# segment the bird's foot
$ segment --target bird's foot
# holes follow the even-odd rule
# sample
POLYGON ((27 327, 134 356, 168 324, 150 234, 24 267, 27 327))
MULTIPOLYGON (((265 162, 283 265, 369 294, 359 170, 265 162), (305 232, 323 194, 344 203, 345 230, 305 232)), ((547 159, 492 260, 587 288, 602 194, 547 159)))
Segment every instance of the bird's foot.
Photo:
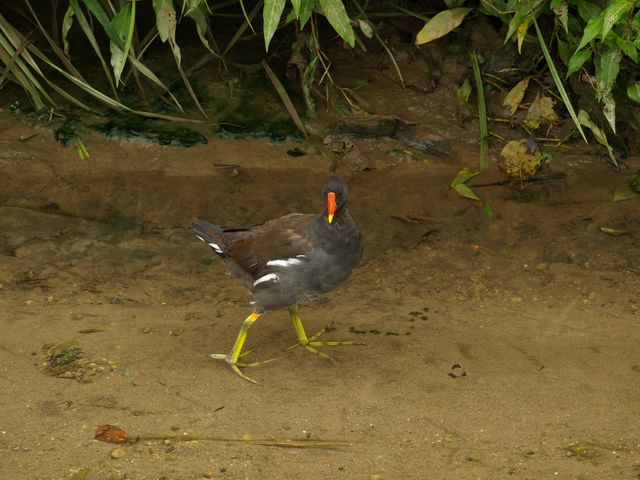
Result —
POLYGON ((334 360, 332 356, 318 349, 318 347, 337 346, 352 346, 363 345, 363 344, 350 341, 317 341, 317 339, 325 333, 332 330, 333 323, 331 323, 307 339, 306 336, 299 335, 298 342, 285 350, 288 351, 301 346, 305 348, 309 351, 329 360, 334 360))
MULTIPOLYGON (((252 383, 257 384, 258 382, 252 378, 244 374, 240 369, 241 368, 254 367, 258 366, 275 361, 278 358, 272 358, 265 360, 256 362, 248 363, 240 362, 231 355, 225 354, 210 354, 210 357, 217 360, 223 360, 230 365, 230 366, 235 373, 244 379, 252 383)), ((247 355, 253 351, 249 349, 249 351, 241 353, 238 358, 242 358, 243 356, 247 355)))

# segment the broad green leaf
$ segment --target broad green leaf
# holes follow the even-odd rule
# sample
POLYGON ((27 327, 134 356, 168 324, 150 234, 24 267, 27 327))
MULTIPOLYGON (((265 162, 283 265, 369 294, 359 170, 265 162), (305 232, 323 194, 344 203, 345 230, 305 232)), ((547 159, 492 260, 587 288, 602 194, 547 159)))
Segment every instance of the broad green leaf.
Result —
POLYGON ((580 50, 591 41, 601 35, 603 28, 603 12, 596 17, 591 18, 588 22, 583 32, 583 35, 579 44, 576 50, 580 50))
POLYGON ((622 59, 621 50, 617 47, 606 46, 605 51, 600 54, 599 62, 596 62, 597 92, 597 97, 599 101, 606 95, 610 93, 614 85, 619 72, 621 57, 622 59))
POLYGON ((503 106, 510 108, 510 114, 513 115, 522 101, 529 83, 531 77, 526 77, 517 83, 506 95, 503 101, 503 106))
POLYGON ((156 16, 156 26, 158 30, 159 36, 162 42, 166 42, 170 38, 175 39, 176 19, 176 13, 171 0, 153 0, 153 6, 156 16))
POLYGON ((178 67, 181 65, 181 51, 175 40, 177 22, 175 9, 174 9, 172 0, 153 0, 153 5, 156 16, 156 25, 160 39, 164 43, 168 40, 178 67))
POLYGON ((295 13, 295 18, 298 19, 299 19, 300 15, 301 5, 301 1, 303 0, 291 0, 291 5, 292 3, 293 10, 295 13))
POLYGON ((592 133, 598 142, 599 143, 607 148, 608 153, 614 165, 618 168, 618 164, 617 159, 614 152, 612 148, 609 144, 606 134, 598 125, 594 123, 587 112, 581 109, 578 114, 578 119, 580 124, 590 129, 592 133))
POLYGON ((627 0, 616 0, 608 6, 604 12, 602 32, 602 38, 604 39, 613 26, 621 20, 634 6, 634 2, 627 0))
POLYGON ((64 51, 67 55, 69 52, 69 44, 67 38, 68 33, 73 23, 73 19, 74 13, 73 9, 71 5, 69 5, 65 14, 62 25, 62 37, 63 41, 64 51))
POLYGON ((111 42, 114 42, 119 48, 124 49, 124 42, 118 35, 116 30, 112 24, 99 1, 100 0, 83 0, 89 10, 102 26, 111 42))
POLYGON ((565 65, 568 65, 571 54, 568 42, 565 41, 557 38, 557 42, 558 54, 561 59, 565 65))
POLYGON ((576 6, 577 4, 578 12, 583 21, 587 22, 601 13, 602 9, 598 4, 593 2, 590 0, 575 0, 576 6))
POLYGON ((319 0, 323 13, 331 25, 338 34, 346 43, 352 47, 355 45, 355 36, 349 18, 342 0, 319 0))
POLYGON ((463 83, 457 90, 457 97, 461 104, 465 104, 469 102, 468 101, 471 91, 471 87, 470 83, 468 79, 465 79, 463 83))
POLYGON ((640 81, 628 85, 627 88, 627 94, 630 99, 639 104, 640 104, 640 81))
POLYGON ((265 0, 263 10, 263 23, 265 47, 268 52, 269 45, 278 27, 281 16, 285 6, 286 0, 265 0))
POLYGON ((624 54, 636 63, 638 63, 639 58, 638 55, 638 49, 635 44, 635 43, 630 40, 625 39, 619 36, 616 36, 616 43, 621 49, 624 54))
POLYGON ((563 27, 566 33, 568 30, 568 6, 566 0, 551 0, 550 7, 554 12, 558 18, 563 27))
POLYGON ((588 47, 587 49, 576 51, 573 55, 569 60, 567 72, 566 77, 567 78, 571 75, 577 71, 591 58, 592 54, 592 50, 588 47))
POLYGON ((441 11, 427 22, 417 35, 415 43, 419 45, 427 43, 439 38, 447 34, 459 26, 467 15, 472 9, 465 7, 460 7, 452 9, 441 11))
POLYGON ((133 30, 135 23, 135 6, 136 2, 131 2, 124 5, 114 18, 111 24, 118 40, 119 39, 123 48, 115 41, 111 41, 111 64, 113 68, 116 86, 119 84, 121 75, 124 68, 132 40, 133 30))
POLYGON ((609 123, 611 128, 614 133, 616 133, 616 105, 615 100, 612 94, 608 93, 603 97, 602 101, 604 105, 603 112, 605 117, 609 123))
POLYGON ((301 3, 299 19, 300 29, 303 29, 306 24, 310 18, 314 10, 315 0, 301 0, 301 3))
POLYGON ((480 174, 480 171, 472 172, 465 167, 457 173, 451 182, 450 186, 454 189, 457 185, 466 183, 469 180, 480 174))
POLYGON ((462 183, 460 183, 453 187, 455 189, 459 196, 473 200, 475 200, 479 201, 480 199, 468 186, 462 183))

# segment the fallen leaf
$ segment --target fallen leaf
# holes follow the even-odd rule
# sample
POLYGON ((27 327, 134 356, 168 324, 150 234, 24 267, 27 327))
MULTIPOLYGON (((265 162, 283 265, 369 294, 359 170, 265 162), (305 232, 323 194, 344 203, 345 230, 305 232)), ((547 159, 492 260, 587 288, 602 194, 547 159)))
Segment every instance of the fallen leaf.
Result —
POLYGON ((512 116, 515 113, 523 98, 529 83, 531 77, 525 77, 514 87, 507 93, 503 101, 503 105, 509 108, 512 116))
POLYGON ((628 232, 623 230, 619 230, 606 227, 600 227, 600 231, 608 235, 617 237, 618 236, 622 236, 627 234, 628 232))
POLYGON ((130 443, 130 439, 127 433, 123 430, 115 426, 107 424, 97 426, 96 432, 94 438, 99 441, 107 443, 121 444, 126 443, 130 443))
POLYGON ((499 168, 504 171, 507 176, 521 181, 531 177, 536 174, 540 167, 542 162, 542 154, 539 148, 532 152, 529 147, 527 139, 509 141, 501 151, 501 156, 505 159, 499 164, 499 168))

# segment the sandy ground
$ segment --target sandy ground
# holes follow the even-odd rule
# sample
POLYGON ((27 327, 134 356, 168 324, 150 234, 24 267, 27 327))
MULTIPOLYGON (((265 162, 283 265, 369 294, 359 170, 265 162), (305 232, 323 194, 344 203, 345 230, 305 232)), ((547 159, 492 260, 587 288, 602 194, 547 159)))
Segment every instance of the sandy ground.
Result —
MULTIPOLYGON (((378 143, 361 141, 359 153, 376 167, 357 172, 339 164, 338 173, 350 183, 352 212, 363 230, 366 246, 364 262, 346 284, 321 301, 300 308, 309 332, 335 322, 327 338, 365 343, 357 347, 328 348, 336 362, 327 361, 301 349, 283 352, 296 339, 286 312, 272 312, 258 321, 247 338, 252 359, 279 358, 248 372, 261 383, 248 384, 207 354, 228 351, 249 308, 247 295, 188 228, 195 217, 228 225, 248 225, 293 211, 321 211, 320 192, 330 161, 312 150, 300 159, 287 156, 288 144, 273 145, 260 141, 218 141, 191 150, 114 141, 86 135, 92 158, 84 161, 56 144, 47 130, 3 116, 0 122, 0 385, 0 477, 10 479, 507 479, 640 479, 640 329, 640 200, 612 203, 611 196, 629 177, 609 170, 600 156, 568 149, 556 151, 552 170, 568 173, 567 179, 533 186, 537 198, 524 204, 510 200, 508 187, 478 188, 490 201, 496 215, 489 221, 478 204, 459 198, 447 185, 466 159, 443 157, 432 163, 408 162, 392 165, 378 143), (82 358, 59 378, 46 370, 51 346, 70 341, 82 350, 82 358), (139 441, 120 446, 94 440, 97 426, 117 425, 139 441), (17 137, 35 130, 39 135, 22 144, 17 137), (601 226, 625 232, 620 237, 604 234, 601 226), (218 163, 237 164, 236 170, 215 168, 218 163)), ((631 161, 626 173, 639 167, 631 161)))

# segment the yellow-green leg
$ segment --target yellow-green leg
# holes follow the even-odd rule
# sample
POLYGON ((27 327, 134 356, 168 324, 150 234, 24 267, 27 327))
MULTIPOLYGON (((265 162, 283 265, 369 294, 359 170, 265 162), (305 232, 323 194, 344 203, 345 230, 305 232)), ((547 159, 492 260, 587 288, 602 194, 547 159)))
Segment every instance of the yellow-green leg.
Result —
POLYGON ((309 338, 306 333, 300 317, 298 313, 298 305, 293 305, 289 307, 290 314, 298 339, 298 344, 292 346, 287 349, 288 350, 301 346, 312 352, 321 356, 321 357, 333 360, 331 356, 321 351, 315 347, 334 346, 347 346, 360 345, 352 341, 315 341, 318 338, 330 329, 330 325, 322 329, 309 338))
POLYGON ((252 367, 273 361, 274 359, 269 359, 264 361, 251 363, 242 363, 237 361, 242 357, 252 351, 241 353, 246 339, 248 331, 253 324, 261 315, 255 312, 254 312, 245 319, 242 325, 233 347, 229 354, 211 354, 210 357, 214 359, 225 360, 231 367, 234 372, 241 377, 246 380, 253 383, 257 383, 256 381, 243 373, 239 367, 252 367))

